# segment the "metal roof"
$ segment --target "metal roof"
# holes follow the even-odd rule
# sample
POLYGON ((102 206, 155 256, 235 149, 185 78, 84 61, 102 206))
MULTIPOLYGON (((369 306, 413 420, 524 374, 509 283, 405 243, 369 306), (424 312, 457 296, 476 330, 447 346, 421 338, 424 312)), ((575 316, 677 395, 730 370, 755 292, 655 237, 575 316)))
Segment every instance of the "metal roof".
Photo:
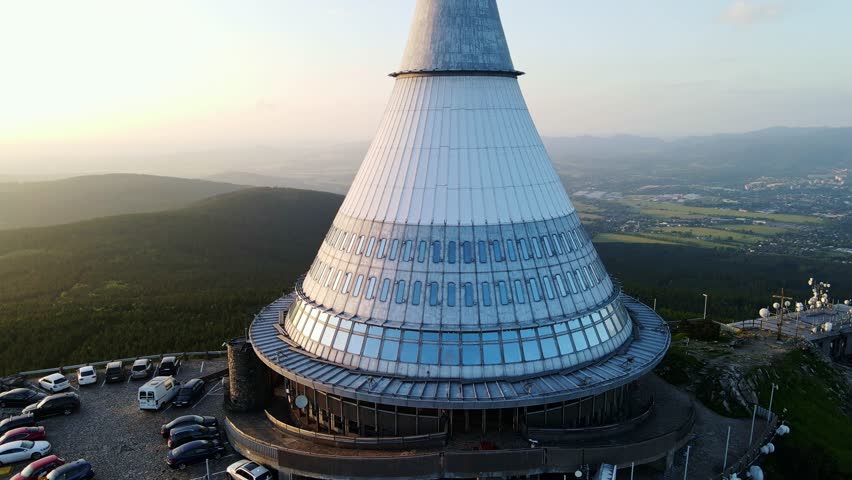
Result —
POLYGON ((278 327, 279 314, 286 311, 293 302, 294 294, 281 298, 264 308, 256 317, 250 328, 250 341, 261 360, 272 369, 285 377, 324 392, 349 398, 385 404, 429 408, 505 408, 571 400, 605 392, 636 379, 647 373, 661 361, 670 344, 670 332, 660 317, 647 306, 626 295, 621 295, 621 300, 629 312, 636 328, 633 340, 611 356, 573 370, 517 379, 485 379, 477 381, 411 379, 402 377, 384 376, 347 368, 315 357, 287 342, 278 327))

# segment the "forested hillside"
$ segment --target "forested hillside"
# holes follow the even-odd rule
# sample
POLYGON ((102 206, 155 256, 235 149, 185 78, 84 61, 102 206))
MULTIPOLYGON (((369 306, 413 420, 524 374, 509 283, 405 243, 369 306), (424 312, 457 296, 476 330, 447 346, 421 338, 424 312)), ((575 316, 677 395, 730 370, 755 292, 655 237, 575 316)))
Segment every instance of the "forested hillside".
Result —
POLYGON ((182 207, 209 197, 242 189, 242 186, 226 183, 158 176, 125 174, 83 176, 53 181, 14 183, 0 183, 0 229, 7 229, 62 224, 111 215, 159 211, 182 207))

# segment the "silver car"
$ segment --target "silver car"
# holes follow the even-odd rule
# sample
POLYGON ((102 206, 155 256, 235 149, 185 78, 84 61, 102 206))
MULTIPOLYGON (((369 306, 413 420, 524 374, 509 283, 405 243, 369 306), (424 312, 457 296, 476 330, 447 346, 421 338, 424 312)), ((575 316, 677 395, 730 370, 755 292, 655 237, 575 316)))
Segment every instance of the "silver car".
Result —
POLYGON ((154 367, 153 362, 149 359, 138 359, 133 363, 130 374, 132 379, 144 379, 150 377, 153 373, 154 367))

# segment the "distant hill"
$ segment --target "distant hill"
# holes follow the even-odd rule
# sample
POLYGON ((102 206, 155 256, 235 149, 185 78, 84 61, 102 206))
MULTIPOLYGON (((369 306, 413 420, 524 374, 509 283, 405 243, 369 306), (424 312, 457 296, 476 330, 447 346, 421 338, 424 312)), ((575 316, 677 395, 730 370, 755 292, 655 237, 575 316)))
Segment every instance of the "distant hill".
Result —
POLYGON ((343 198, 334 194, 289 189, 249 189, 213 197, 186 208, 164 212, 116 216, 51 227, 0 231, 0 374, 27 369, 156 352, 195 349, 218 349, 224 339, 240 334, 258 309, 292 286, 294 280, 308 268, 343 198), (33 349, 31 340, 39 342, 39 349, 33 349))
POLYGON ((167 177, 126 174, 109 174, 76 177, 59 180, 21 183, 0 183, 0 229, 7 229, 61 224, 105 216, 166 210, 185 206, 199 200, 224 193, 235 191, 246 187, 233 184, 167 177))

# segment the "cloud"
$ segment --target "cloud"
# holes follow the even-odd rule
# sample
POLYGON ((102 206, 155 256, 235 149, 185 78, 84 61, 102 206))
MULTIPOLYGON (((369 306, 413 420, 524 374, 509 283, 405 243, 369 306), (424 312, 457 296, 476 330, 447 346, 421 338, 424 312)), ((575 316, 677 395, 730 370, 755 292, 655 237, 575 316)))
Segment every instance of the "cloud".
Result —
POLYGON ((771 3, 756 3, 746 0, 736 0, 731 4, 721 16, 721 20, 727 23, 738 26, 748 26, 756 23, 770 21, 779 17, 781 10, 778 5, 771 3))

